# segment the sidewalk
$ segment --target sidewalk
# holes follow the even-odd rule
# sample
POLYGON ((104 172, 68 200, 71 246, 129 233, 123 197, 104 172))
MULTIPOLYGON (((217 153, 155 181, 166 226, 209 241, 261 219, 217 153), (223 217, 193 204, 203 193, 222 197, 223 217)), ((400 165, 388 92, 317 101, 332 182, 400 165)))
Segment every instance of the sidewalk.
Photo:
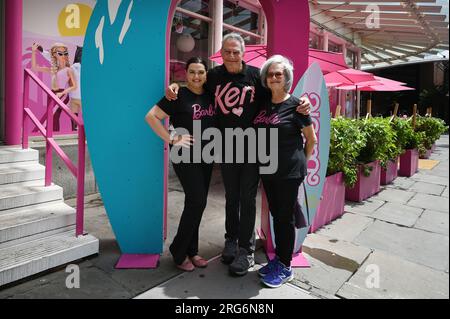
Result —
MULTIPOLYGON (((311 269, 295 269, 295 281, 278 289, 263 288, 255 272, 266 260, 261 247, 256 252, 257 266, 244 278, 236 278, 228 275, 227 268, 217 258, 223 246, 224 224, 224 193, 219 171, 215 169, 208 204, 200 230, 200 253, 211 261, 209 268, 186 274, 174 267, 167 249, 175 233, 184 200, 184 196, 176 178, 170 177, 169 189, 168 239, 158 270, 115 270, 114 266, 119 258, 120 253, 100 198, 96 196, 87 196, 86 215, 86 230, 100 239, 100 254, 79 262, 82 288, 69 290, 65 284, 68 274, 63 267, 52 272, 33 277, 0 289, 0 298, 218 298, 222 299, 239 298, 262 298, 266 299, 285 298, 449 298, 449 148, 449 139, 447 134, 438 141, 436 150, 428 161, 422 161, 420 172, 410 178, 399 177, 393 184, 383 188, 382 192, 361 204, 347 203, 344 216, 313 234, 309 235, 304 246, 304 252, 311 264, 311 269), (371 274, 379 273, 379 289, 366 284, 371 274)), ((260 197, 257 201, 259 211, 260 197)))

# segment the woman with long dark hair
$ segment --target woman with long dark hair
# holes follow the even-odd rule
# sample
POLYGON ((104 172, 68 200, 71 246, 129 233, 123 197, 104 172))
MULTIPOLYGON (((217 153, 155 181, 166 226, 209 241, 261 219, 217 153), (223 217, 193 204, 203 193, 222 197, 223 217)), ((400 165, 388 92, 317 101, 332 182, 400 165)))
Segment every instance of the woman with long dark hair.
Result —
MULTIPOLYGON (((216 119, 212 96, 203 87, 207 77, 207 65, 205 61, 196 57, 189 60, 186 65, 187 87, 181 88, 178 94, 178 99, 172 102, 163 97, 150 111, 146 117, 146 121, 160 138, 171 145, 172 152, 180 152, 182 148, 188 148, 193 153, 192 143, 201 143, 202 141, 193 141, 193 124, 196 120, 201 126, 202 132, 208 128, 216 126, 216 119), (161 122, 170 116, 171 125, 176 128, 172 133, 167 130, 161 122), (179 134, 175 132, 181 128, 189 134, 179 134)), ((206 207, 208 193, 212 172, 213 164, 204 162, 194 163, 191 156, 189 162, 173 163, 174 170, 180 181, 185 194, 185 203, 177 233, 170 247, 170 251, 178 268, 185 271, 193 271, 196 267, 205 268, 208 263, 204 258, 198 255, 199 228, 203 213, 206 207)))

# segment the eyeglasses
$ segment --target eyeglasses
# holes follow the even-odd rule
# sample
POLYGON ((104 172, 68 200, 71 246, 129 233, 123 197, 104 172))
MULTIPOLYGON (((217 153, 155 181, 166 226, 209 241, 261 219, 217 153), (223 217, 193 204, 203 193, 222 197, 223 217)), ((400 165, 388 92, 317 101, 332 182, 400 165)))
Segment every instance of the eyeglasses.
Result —
POLYGON ((64 52, 60 52, 58 51, 56 52, 58 56, 67 56, 70 54, 66 51, 64 52))
POLYGON ((282 72, 268 72, 267 75, 268 78, 273 78, 274 76, 278 79, 281 79, 283 77, 284 73, 282 72))

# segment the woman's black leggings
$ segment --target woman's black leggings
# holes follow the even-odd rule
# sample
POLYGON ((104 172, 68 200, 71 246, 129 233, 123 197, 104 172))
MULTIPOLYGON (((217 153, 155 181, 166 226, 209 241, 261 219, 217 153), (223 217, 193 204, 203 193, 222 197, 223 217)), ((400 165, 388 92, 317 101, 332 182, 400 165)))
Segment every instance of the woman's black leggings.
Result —
POLYGON ((185 194, 185 200, 184 209, 179 224, 177 233, 169 249, 176 264, 181 265, 187 256, 192 257, 198 255, 199 228, 203 213, 206 207, 209 187, 213 168, 213 164, 207 164, 182 163, 178 164, 173 164, 174 170, 180 181, 185 194))
POLYGON ((276 249, 276 254, 285 266, 290 267, 295 243, 295 229, 294 208, 297 200, 299 188, 304 179, 282 179, 268 180, 263 178, 262 180, 268 201, 270 211, 273 217, 276 249))

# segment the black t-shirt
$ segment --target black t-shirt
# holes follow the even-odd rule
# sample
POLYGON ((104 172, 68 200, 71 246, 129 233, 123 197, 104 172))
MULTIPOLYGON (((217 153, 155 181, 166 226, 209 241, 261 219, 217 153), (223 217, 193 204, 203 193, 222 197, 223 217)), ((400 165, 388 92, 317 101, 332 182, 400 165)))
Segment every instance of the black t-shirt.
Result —
MULTIPOLYGON (((170 122, 175 129, 180 128, 186 129, 190 135, 194 135, 194 126, 193 124, 195 120, 200 121, 201 125, 201 134, 207 129, 213 127, 217 127, 217 122, 216 111, 213 102, 212 96, 207 92, 201 95, 198 95, 194 93, 187 88, 183 87, 179 91, 177 100, 171 101, 167 100, 164 96, 157 104, 164 112, 170 116, 170 122)), ((203 146, 211 141, 201 141, 203 150, 203 146)), ((199 142, 198 137, 195 143, 199 142)))
POLYGON ((260 71, 258 68, 244 64, 241 72, 234 74, 227 71, 224 65, 219 66, 209 71, 206 86, 208 91, 215 97, 214 104, 217 110, 219 127, 222 129, 227 128, 241 128, 245 129, 253 126, 253 121, 261 105, 261 101, 264 101, 269 93, 261 84, 260 71))
POLYGON ((264 179, 292 179, 305 177, 307 173, 307 169, 306 160, 303 147, 302 129, 312 124, 311 117, 300 114, 296 110, 300 101, 297 97, 292 96, 287 100, 278 104, 273 104, 269 99, 254 120, 254 124, 258 129, 258 134, 261 138, 261 130, 264 130, 266 134, 266 154, 270 148, 271 153, 276 145, 270 145, 270 128, 278 128, 278 169, 275 174, 267 175, 260 175, 264 179))

